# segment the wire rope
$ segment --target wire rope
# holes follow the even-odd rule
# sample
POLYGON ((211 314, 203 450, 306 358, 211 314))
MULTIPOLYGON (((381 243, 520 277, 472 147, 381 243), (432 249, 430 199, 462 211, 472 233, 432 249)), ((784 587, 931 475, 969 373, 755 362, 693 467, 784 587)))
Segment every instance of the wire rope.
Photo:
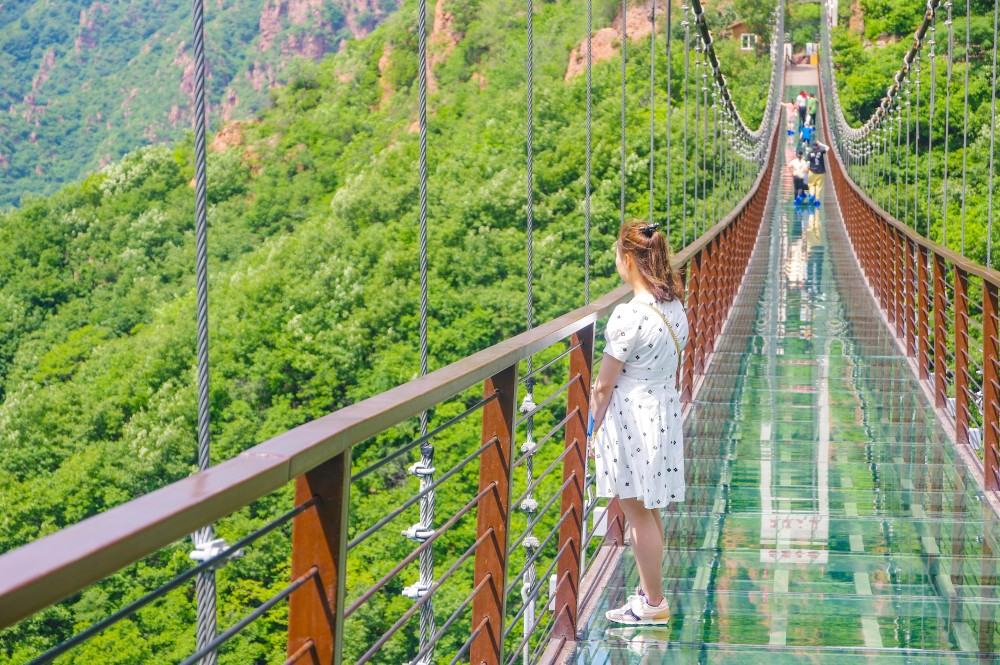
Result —
MULTIPOLYGON (((427 118, 427 53, 426 0, 419 0, 417 17, 418 49, 419 201, 420 335, 419 347, 419 376, 427 375, 428 367, 428 300, 427 219, 428 215, 427 118)), ((436 502, 433 487, 434 446, 426 439, 420 446, 421 462, 410 468, 410 473, 418 477, 421 491, 426 492, 421 500, 419 513, 420 521, 408 533, 416 542, 423 542, 433 530, 436 502)), ((429 598, 419 608, 419 645, 422 655, 417 665, 429 665, 433 659, 433 644, 429 642, 436 629, 434 598, 429 598)), ((405 589, 403 593, 418 602, 434 582, 434 560, 433 543, 420 552, 419 565, 419 580, 416 586, 405 589)), ((420 415, 420 437, 426 437, 428 426, 428 413, 425 409, 420 415)))
POLYGON ((655 166, 655 96, 656 92, 655 83, 656 47, 655 49, 656 33, 655 9, 656 5, 655 0, 651 5, 649 17, 651 26, 650 35, 650 87, 649 96, 650 130, 649 137, 650 141, 649 154, 649 205, 648 216, 650 225, 654 224, 655 166))
POLYGON ((584 278, 585 304, 589 304, 591 295, 590 290, 591 236, 592 219, 591 214, 592 134, 592 45, 593 23, 593 0, 587 0, 586 75, 586 136, 585 159, 585 194, 584 205, 585 227, 585 274, 584 278))
MULTIPOLYGON (((936 57, 936 25, 932 23, 930 29, 930 35, 928 41, 928 57, 930 61, 930 88, 928 108, 927 139, 927 195, 926 228, 926 237, 930 237, 932 221, 932 188, 933 144, 933 126, 936 98, 936 80, 937 76, 936 57)), ((936 17, 935 9, 928 9, 932 14, 936 17)), ((947 135, 944 142, 947 143, 947 135)))
POLYGON ((666 6, 665 32, 666 72, 667 79, 666 90, 666 146, 667 154, 665 219, 666 237, 669 243, 671 238, 672 206, 671 174, 673 166, 672 143, 672 61, 672 37, 671 33, 673 1, 667 1, 666 6))
POLYGON ((965 61, 964 84, 963 120, 963 151, 962 174, 962 188, 963 204, 961 208, 961 254, 965 257, 966 241, 966 206, 964 202, 968 198, 967 175, 969 104, 969 56, 971 41, 971 19, 970 0, 966 0, 966 22, 965 61))
POLYGON ((922 71, 920 55, 918 51, 915 58, 915 87, 914 110, 913 118, 914 122, 914 161, 913 180, 914 184, 913 201, 913 229, 919 233, 919 220, 920 218, 918 206, 919 202, 919 168, 920 146, 920 105, 921 77, 922 71))
POLYGON ((992 53, 991 106, 989 152, 989 172, 987 206, 986 266, 992 268, 992 246, 994 213, 993 202, 994 191, 996 130, 997 119, 996 110, 998 76, 997 65, 998 43, 998 33, 1000 33, 1000 2, 994 1, 994 16, 992 53))
POLYGON ((621 92, 620 109, 620 189, 619 226, 624 225, 625 221, 626 187, 626 93, 627 31, 627 0, 621 0, 620 7, 621 32, 620 39, 621 56, 620 61, 621 92))
POLYGON ((951 89, 953 73, 954 43, 953 16, 952 9, 954 4, 949 0, 945 4, 947 12, 945 25, 948 29, 947 63, 945 105, 944 153, 943 158, 942 187, 942 214, 941 243, 947 246, 948 230, 948 189, 949 167, 950 123, 951 89))
MULTIPOLYGON (((205 86, 206 80, 204 0, 193 0, 193 15, 195 74, 194 104, 195 115, 196 281, 198 432, 198 466, 200 471, 207 470, 211 464, 210 445, 209 362, 209 342, 207 252, 207 171, 206 138, 207 127, 205 86)), ((216 584, 214 570, 209 569, 198 574, 196 581, 197 617, 197 643, 199 650, 203 650, 215 640, 217 633, 216 614, 216 584)), ((196 532, 193 537, 196 548, 201 548, 214 540, 214 527, 210 523, 196 532)), ((216 665, 217 651, 209 650, 200 660, 201 665, 216 665)))
POLYGON ((683 94, 684 102, 684 130, 683 135, 684 141, 683 178, 682 213, 682 223, 683 221, 681 248, 685 247, 687 243, 688 215, 688 179, 689 145, 689 104, 690 82, 690 22, 688 17, 689 7, 685 3, 682 7, 685 17, 682 23, 684 30, 684 90, 683 94))

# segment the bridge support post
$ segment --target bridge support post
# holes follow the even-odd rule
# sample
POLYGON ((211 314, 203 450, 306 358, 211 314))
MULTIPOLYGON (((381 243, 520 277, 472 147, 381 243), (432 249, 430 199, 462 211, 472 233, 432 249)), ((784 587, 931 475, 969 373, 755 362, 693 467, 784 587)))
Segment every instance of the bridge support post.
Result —
POLYGON ((314 567, 318 570, 313 582, 294 591, 289 598, 288 655, 296 658, 296 662, 314 665, 340 665, 342 658, 344 601, 346 588, 349 496, 351 471, 351 449, 344 452, 296 479, 295 502, 299 506, 315 497, 320 497, 315 507, 296 516, 293 523, 291 580, 306 574, 314 567))
POLYGON ((985 486, 988 491, 996 491, 998 487, 998 467, 1000 463, 998 451, 998 426, 998 411, 1000 411, 1000 390, 997 367, 1000 342, 998 342, 998 297, 997 286, 983 279, 983 367, 984 371, 983 384, 984 397, 982 414, 984 443, 984 466, 985 486))
POLYGON ((516 364, 502 370, 485 381, 484 394, 488 397, 498 392, 498 398, 485 405, 483 410, 482 443, 493 443, 481 454, 479 492, 492 488, 491 492, 482 499, 478 507, 477 538, 490 534, 475 553, 473 588, 488 579, 486 586, 473 600, 472 628, 483 625, 482 629, 472 642, 470 652, 471 664, 501 665, 503 661, 503 630, 506 602, 508 530, 512 497, 511 473, 517 389, 516 364))
MULTIPOLYGON (((893 253, 892 260, 892 291, 886 299, 882 307, 890 312, 889 319, 896 321, 896 337, 903 339, 906 334, 906 321, 903 306, 906 290, 906 263, 904 259, 906 251, 901 235, 896 231, 890 229, 889 233, 892 238, 893 253), (895 314, 891 313, 895 310, 895 314)), ((880 226, 885 226, 881 221, 875 222, 880 226)))
MULTIPOLYGON (((945 407, 947 398, 946 376, 947 366, 947 349, 946 342, 947 338, 946 321, 947 297, 946 268, 944 259, 936 253, 932 256, 933 266, 934 320, 934 384, 935 406, 939 408, 945 407)), ((957 318, 956 320, 956 334, 957 332, 957 318)))
POLYGON ((570 346, 577 347, 570 353, 569 378, 580 376, 568 389, 567 414, 577 408, 577 414, 566 423, 565 447, 572 450, 567 454, 563 467, 563 478, 567 488, 563 491, 561 515, 568 515, 560 528, 559 551, 563 552, 557 567, 557 580, 554 639, 575 640, 579 605, 579 588, 583 550, 587 544, 583 539, 583 522, 585 518, 585 491, 586 423, 589 406, 595 331, 594 325, 590 324, 573 335, 570 346))
POLYGON ((916 280, 915 256, 915 248, 909 239, 905 237, 904 241, 906 249, 906 262, 905 283, 906 305, 905 311, 906 315, 906 332, 905 344, 908 357, 916 357, 917 347, 915 331, 916 308, 916 300, 913 282, 916 280))
POLYGON ((969 382, 968 325, 968 272, 955 265, 954 272, 954 286, 955 366, 955 396, 956 400, 955 415, 956 439, 958 444, 969 444, 969 396, 968 392, 969 382))
POLYGON ((917 265, 917 294, 918 298, 917 309, 917 324, 916 328, 918 347, 917 357, 918 361, 918 379, 925 380, 929 379, 929 370, 931 362, 929 344, 930 331, 929 322, 929 312, 931 305, 928 284, 928 265, 929 253, 925 247, 914 245, 914 255, 917 265))
POLYGON ((685 276, 689 325, 689 339, 683 355, 682 390, 682 402, 688 402, 692 399, 695 373, 699 370, 696 358, 699 346, 694 343, 698 339, 700 329, 699 320, 700 316, 699 305, 700 274, 701 254, 697 253, 691 258, 685 276))

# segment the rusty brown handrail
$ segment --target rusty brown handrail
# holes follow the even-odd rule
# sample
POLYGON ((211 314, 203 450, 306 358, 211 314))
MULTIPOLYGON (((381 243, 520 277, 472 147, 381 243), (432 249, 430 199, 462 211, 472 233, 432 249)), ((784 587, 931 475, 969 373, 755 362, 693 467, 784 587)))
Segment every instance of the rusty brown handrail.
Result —
MULTIPOLYGON (((1000 418, 1000 287, 1000 272, 977 263, 949 248, 926 238, 893 217, 866 194, 847 173, 831 135, 829 123, 823 122, 830 146, 830 165, 847 232, 859 263, 880 308, 906 355, 916 363, 917 377, 929 393, 940 418, 953 426, 956 444, 967 450, 971 442, 970 417, 974 394, 970 387, 969 325, 970 321, 968 288, 970 277, 981 279, 982 293, 982 438, 983 460, 971 451, 965 458, 981 465, 985 490, 996 492, 1000 487, 1000 432, 996 424, 1000 418), (954 415, 948 408, 948 370, 953 371, 955 391, 954 415), (953 277, 954 299, 948 301, 948 271, 953 277), (954 330, 948 334, 949 309, 954 330), (956 351, 949 353, 949 343, 956 351)), ((825 121, 827 116, 824 86, 820 84, 821 107, 825 121)))

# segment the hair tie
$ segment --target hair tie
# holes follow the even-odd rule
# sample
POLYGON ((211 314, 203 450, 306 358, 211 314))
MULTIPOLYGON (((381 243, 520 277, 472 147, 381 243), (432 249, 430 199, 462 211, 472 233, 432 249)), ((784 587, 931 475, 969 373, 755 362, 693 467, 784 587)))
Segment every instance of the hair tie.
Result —
POLYGON ((646 225, 640 230, 643 235, 647 238, 652 238, 653 235, 658 228, 660 224, 655 223, 646 225))

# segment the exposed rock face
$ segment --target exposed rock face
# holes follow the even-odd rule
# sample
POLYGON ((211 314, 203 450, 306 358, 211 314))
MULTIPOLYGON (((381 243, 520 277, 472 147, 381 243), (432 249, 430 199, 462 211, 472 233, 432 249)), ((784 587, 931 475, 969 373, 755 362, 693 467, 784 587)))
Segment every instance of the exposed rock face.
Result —
POLYGON ((80 52, 85 49, 94 48, 97 44, 98 22, 99 14, 105 14, 110 10, 110 5, 105 2, 96 2, 88 9, 81 9, 80 16, 78 33, 75 43, 75 51, 80 52))
MULTIPOLYGON (((598 29, 591 37, 592 60, 595 64, 615 57, 619 51, 622 22, 620 10, 610 27, 598 29)), ((649 17, 653 4, 653 0, 646 0, 640 5, 633 5, 627 8, 625 20, 625 28, 629 41, 649 37, 652 27, 649 17)), ((586 39, 582 43, 571 51, 565 77, 566 81, 586 71, 586 39)), ((662 19, 666 12, 666 0, 656 0, 656 14, 658 18, 658 29, 662 29, 662 19)))
MULTIPOLYGON (((0 92, 0 135, 15 138, 0 163, 17 183, 0 173, 0 204, 16 202, 23 193, 51 193, 61 182, 78 178, 144 143, 176 139, 179 131, 192 127, 196 73, 189 12, 190 5, 168 0, 79 0, 68 15, 47 9, 64 4, 58 0, 19 0, 17 16, 33 16, 31 21, 18 21, 44 48, 25 41, 16 54, 8 78, 13 83, 0 92), (64 140, 69 134, 87 137, 69 146, 64 140), (45 174, 42 178, 23 176, 37 167, 45 174), (79 108, 92 109, 82 118, 79 108), (61 34, 67 38, 52 40, 51 35, 61 34)), ((252 114, 268 101, 269 90, 286 82, 286 66, 300 56, 317 61, 356 38, 368 36, 403 0, 205 0, 207 81, 206 90, 210 119, 228 121, 252 114), (239 33, 225 35, 225 45, 220 43, 219 26, 244 26, 239 33)), ((438 2, 434 26, 434 62, 440 62, 458 38, 450 30, 451 17, 438 2)), ((390 75, 384 78, 383 97, 391 99, 391 48, 379 68, 390 75)), ((0 34, 14 24, 8 9, 11 3, 0 0, 0 34)))

